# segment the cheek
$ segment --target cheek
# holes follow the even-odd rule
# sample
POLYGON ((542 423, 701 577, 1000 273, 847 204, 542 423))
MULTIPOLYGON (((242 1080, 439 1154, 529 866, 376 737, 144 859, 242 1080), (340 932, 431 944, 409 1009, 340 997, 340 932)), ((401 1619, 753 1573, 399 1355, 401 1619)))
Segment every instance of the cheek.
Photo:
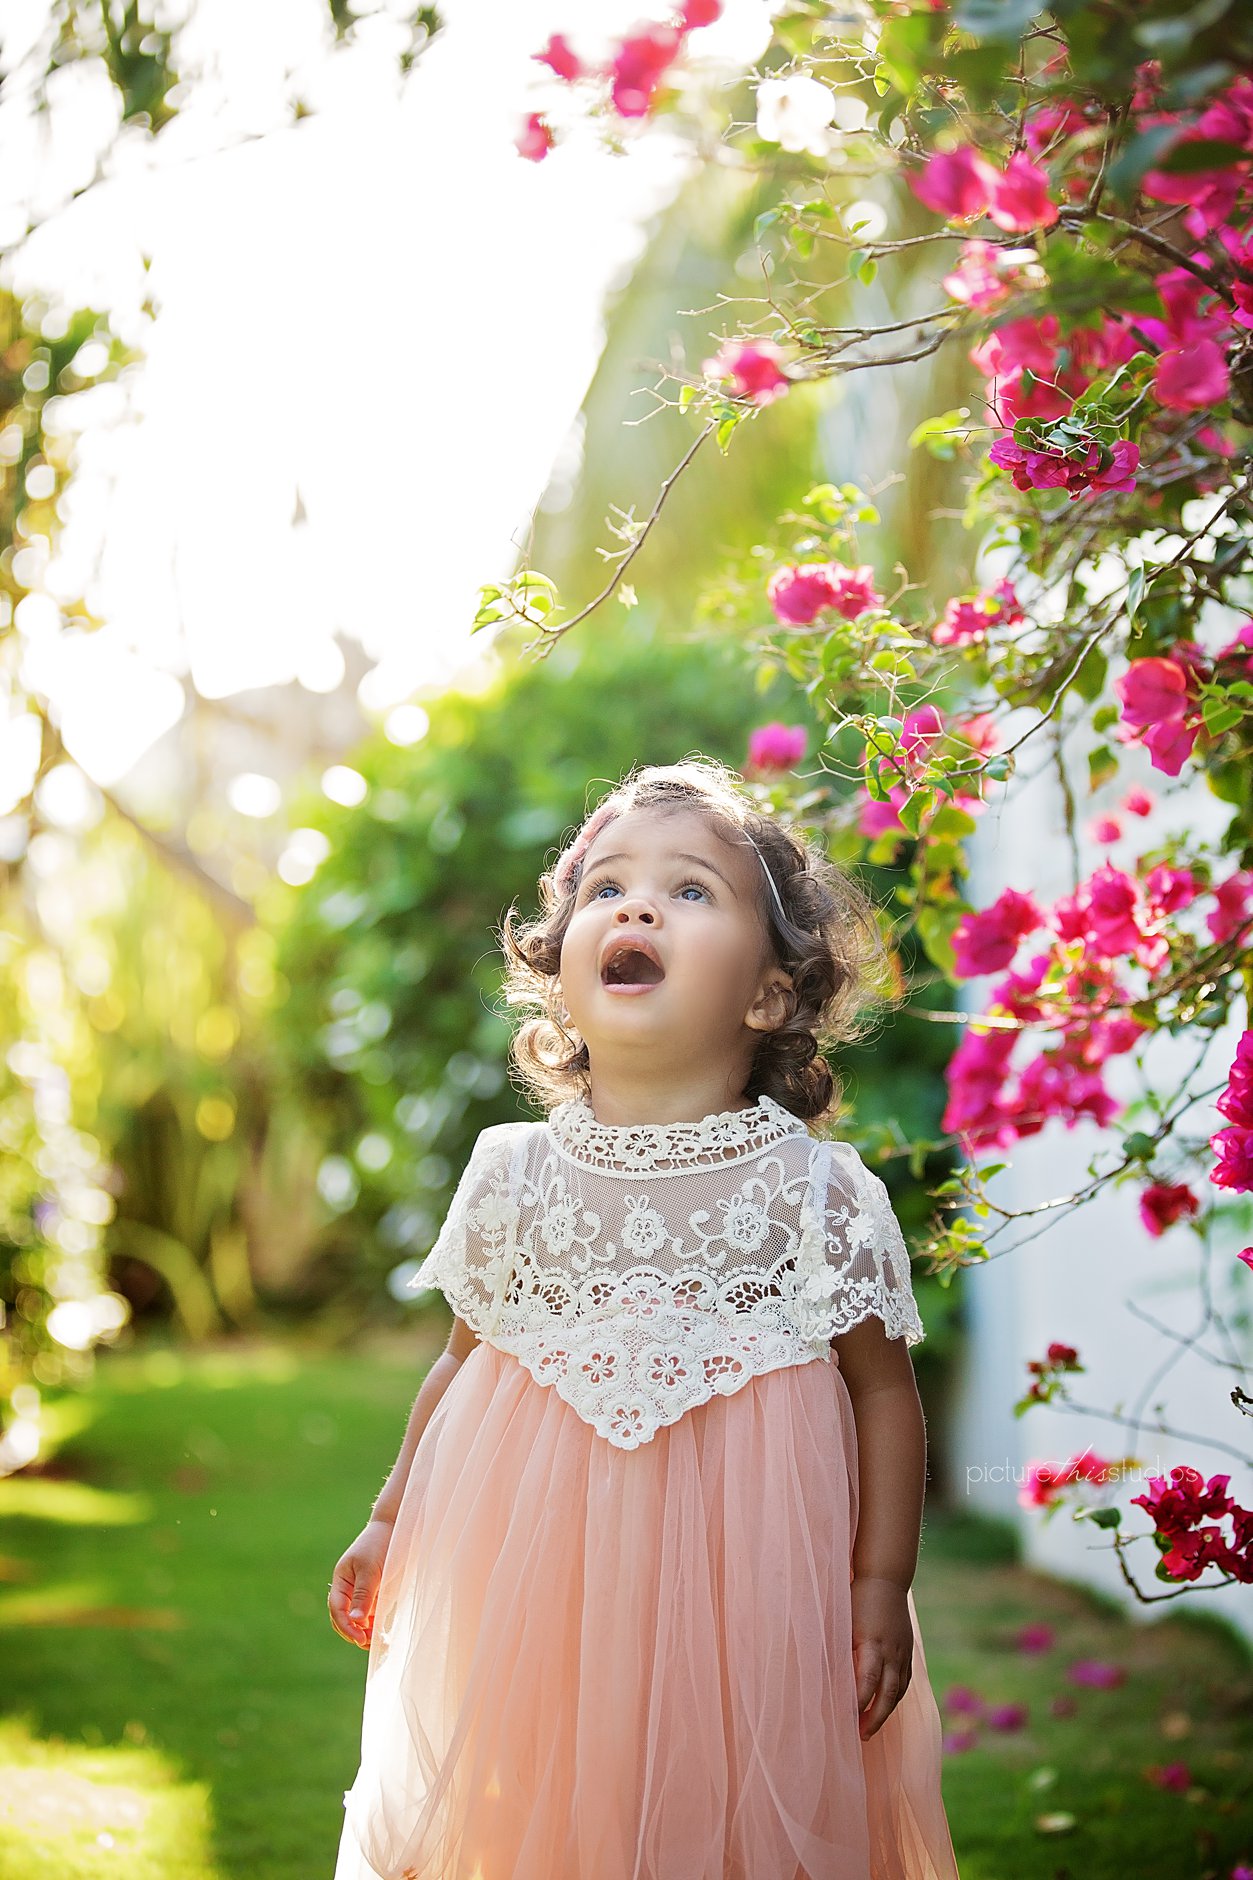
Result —
POLYGON ((589 957, 594 956, 595 940, 591 924, 580 910, 571 918, 563 938, 560 956, 562 969, 569 970, 581 967, 589 957))

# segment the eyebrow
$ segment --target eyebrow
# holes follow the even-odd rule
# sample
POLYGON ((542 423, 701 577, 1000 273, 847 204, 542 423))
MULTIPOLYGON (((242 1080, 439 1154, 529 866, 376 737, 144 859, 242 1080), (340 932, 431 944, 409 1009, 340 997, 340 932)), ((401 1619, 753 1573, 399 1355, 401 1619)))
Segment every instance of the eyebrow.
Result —
MULTIPOLYGON (((695 853, 684 851, 668 851, 670 859, 680 860, 695 864, 713 874, 723 881, 734 895, 736 892, 734 885, 725 874, 712 863, 695 853)), ((586 872, 591 873, 609 863, 632 858, 625 852, 616 852, 610 855, 599 858, 586 872)))

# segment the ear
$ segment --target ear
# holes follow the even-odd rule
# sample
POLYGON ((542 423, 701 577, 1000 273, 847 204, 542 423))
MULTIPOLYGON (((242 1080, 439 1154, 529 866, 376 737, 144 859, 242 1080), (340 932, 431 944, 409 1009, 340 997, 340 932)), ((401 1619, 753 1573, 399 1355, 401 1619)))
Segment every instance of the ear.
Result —
POLYGON ((788 1016, 788 1002, 785 996, 785 989, 791 989, 794 983, 790 974, 779 968, 771 969, 763 981, 743 1021, 749 1028, 766 1032, 775 1031, 788 1016))

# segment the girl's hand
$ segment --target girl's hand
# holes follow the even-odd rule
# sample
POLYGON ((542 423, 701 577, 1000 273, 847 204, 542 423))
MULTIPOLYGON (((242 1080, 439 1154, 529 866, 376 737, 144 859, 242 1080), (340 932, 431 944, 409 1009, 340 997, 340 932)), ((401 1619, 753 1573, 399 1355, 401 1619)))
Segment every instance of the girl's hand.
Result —
POLYGON ((912 1676, 913 1630, 905 1589, 891 1579, 855 1577, 852 1586, 853 1639, 860 1735, 863 1742, 878 1731, 904 1695, 912 1676))
POLYGON ((373 1622, 373 1612, 392 1529, 390 1521, 371 1520, 337 1562, 329 1589, 328 1606, 332 1624, 340 1636, 364 1649, 369 1649, 373 1622))

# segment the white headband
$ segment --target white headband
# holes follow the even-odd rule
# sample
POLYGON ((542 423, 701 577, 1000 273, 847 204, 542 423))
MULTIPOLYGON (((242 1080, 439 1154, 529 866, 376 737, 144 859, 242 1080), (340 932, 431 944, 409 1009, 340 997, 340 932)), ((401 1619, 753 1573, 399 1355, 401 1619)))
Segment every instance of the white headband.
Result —
POLYGON ((786 921, 786 916, 781 897, 773 876, 765 859, 753 838, 744 831, 746 839, 754 849, 760 860, 776 904, 781 920, 786 921))

